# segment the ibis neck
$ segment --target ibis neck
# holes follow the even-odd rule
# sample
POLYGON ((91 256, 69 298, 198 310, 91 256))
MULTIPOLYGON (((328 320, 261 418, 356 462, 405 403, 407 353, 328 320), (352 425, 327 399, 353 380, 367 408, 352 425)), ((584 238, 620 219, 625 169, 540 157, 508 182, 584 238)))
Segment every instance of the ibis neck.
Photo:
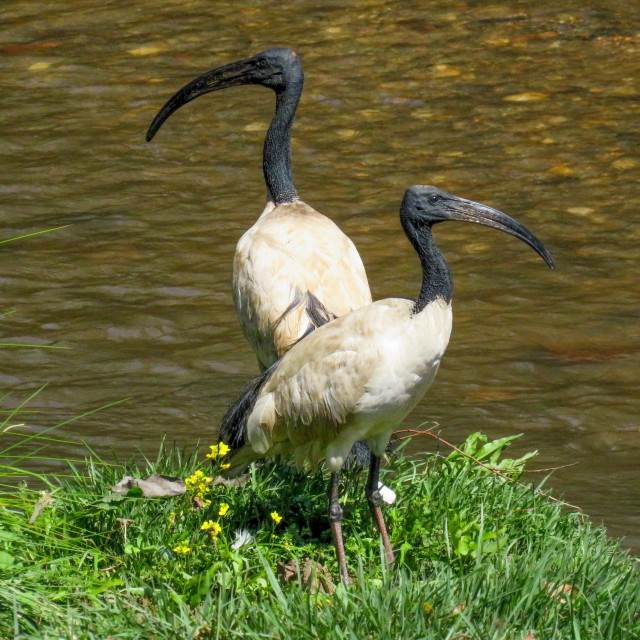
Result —
POLYGON ((291 131, 293 122, 302 91, 302 82, 288 85, 287 88, 276 93, 276 109, 265 139, 263 153, 263 170, 268 193, 268 199, 272 201, 277 205, 292 202, 298 198, 293 181, 291 165, 291 131))
POLYGON ((431 227, 426 225, 418 229, 412 225, 405 225, 405 231, 420 258, 423 273, 421 290, 418 299, 414 302, 413 315, 418 314, 429 304, 438 298, 442 298, 447 303, 451 302, 453 290, 453 283, 449 267, 443 255, 434 242, 431 227))

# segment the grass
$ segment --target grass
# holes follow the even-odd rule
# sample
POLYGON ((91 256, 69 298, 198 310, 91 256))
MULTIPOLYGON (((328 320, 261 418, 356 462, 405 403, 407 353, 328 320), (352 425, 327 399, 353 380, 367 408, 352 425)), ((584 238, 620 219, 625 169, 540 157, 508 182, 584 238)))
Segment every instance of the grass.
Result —
MULTIPOLYGON (((562 507, 530 488, 498 477, 458 453, 410 459, 399 453, 385 468, 383 481, 398 492, 398 502, 384 509, 397 557, 397 567, 387 568, 364 498, 364 474, 353 474, 343 488, 347 560, 355 584, 313 593, 314 580, 304 581, 304 566, 326 567, 334 580, 339 576, 326 519, 326 479, 320 473, 304 477, 282 462, 255 467, 242 488, 207 482, 225 458, 219 457, 212 468, 204 453, 162 446, 156 459, 107 465, 93 454, 85 464, 71 463, 63 477, 32 476, 18 488, 10 486, 17 472, 15 465, 0 467, 0 606, 0 638, 300 638, 543 639, 640 638, 640 587, 636 561, 579 513, 562 507), (191 479, 186 495, 145 500, 138 488, 118 495, 109 489, 125 475, 144 478, 152 472, 191 479), (291 579, 284 582, 278 574, 278 563, 292 567, 291 579)), ((463 450, 515 477, 524 462, 504 459, 508 438, 490 443, 476 434, 463 445, 463 450)))

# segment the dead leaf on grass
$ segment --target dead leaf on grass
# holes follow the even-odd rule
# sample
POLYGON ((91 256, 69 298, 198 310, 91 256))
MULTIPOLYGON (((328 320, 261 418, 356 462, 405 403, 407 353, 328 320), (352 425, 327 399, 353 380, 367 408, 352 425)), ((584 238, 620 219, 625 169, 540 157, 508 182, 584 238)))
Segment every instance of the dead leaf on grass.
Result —
POLYGON ((133 488, 137 488, 141 489, 144 497, 151 498, 166 496, 174 496, 183 494, 186 490, 185 484, 183 480, 179 478, 157 474, 153 474, 145 479, 140 479, 129 476, 125 476, 120 482, 110 488, 114 493, 126 493, 133 488))
MULTIPOLYGON (((327 566, 314 561, 310 558, 305 558, 300 567, 300 572, 303 586, 313 595, 319 592, 331 595, 335 590, 335 585, 332 580, 330 573, 327 566)), ((281 562, 277 564, 277 573, 282 583, 286 583, 297 578, 298 574, 298 564, 296 560, 292 559, 286 565, 281 562)))
POLYGON ((231 479, 224 478, 223 476, 219 476, 215 478, 212 484, 213 486, 221 484, 230 488, 241 488, 248 482, 250 478, 250 474, 244 474, 231 479))

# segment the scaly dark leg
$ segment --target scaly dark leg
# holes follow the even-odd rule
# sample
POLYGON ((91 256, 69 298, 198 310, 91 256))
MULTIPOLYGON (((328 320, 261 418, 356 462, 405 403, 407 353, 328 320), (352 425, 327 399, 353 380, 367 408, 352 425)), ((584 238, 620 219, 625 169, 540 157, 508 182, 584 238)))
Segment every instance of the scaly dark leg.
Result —
POLYGON ((390 544, 387 531, 380 506, 382 499, 378 489, 380 464, 381 459, 372 452, 370 462, 368 479, 366 487, 366 496, 369 503, 373 518, 376 524, 381 536, 387 560, 390 565, 394 562, 394 554, 390 544))
POLYGON ((340 472, 333 472, 331 476, 329 488, 329 518, 341 575, 343 581, 345 585, 349 585, 350 583, 347 567, 342 532, 342 528, 343 510, 339 503, 339 488, 340 472))

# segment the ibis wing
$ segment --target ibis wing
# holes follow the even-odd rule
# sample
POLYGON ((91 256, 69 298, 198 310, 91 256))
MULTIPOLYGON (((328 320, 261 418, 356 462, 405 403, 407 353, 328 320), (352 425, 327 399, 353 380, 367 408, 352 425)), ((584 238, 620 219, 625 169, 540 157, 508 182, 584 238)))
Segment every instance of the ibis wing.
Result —
POLYGON ((391 330, 397 319, 398 307, 408 306, 405 300, 397 305, 382 301, 341 317, 313 332, 289 351, 281 360, 264 385, 259 398, 247 422, 247 440, 262 454, 266 454, 274 445, 286 441, 291 449, 312 441, 325 444, 333 440, 348 423, 365 397, 369 383, 377 377, 379 368, 385 364, 387 344, 385 326, 391 330))
POLYGON ((337 435, 365 393, 368 374, 375 364, 376 357, 372 350, 363 353, 359 340, 350 339, 348 344, 341 343, 339 336, 332 336, 335 340, 326 340, 320 345, 316 344, 318 331, 311 334, 284 357, 281 366, 267 383, 247 423, 247 440, 261 453, 266 454, 275 444, 286 441, 292 449, 306 442, 328 443, 337 435), (319 346, 324 348, 322 353, 311 354, 310 350, 319 346), (297 357, 287 358, 295 349, 297 357), (298 349, 304 345, 306 349, 298 349))

